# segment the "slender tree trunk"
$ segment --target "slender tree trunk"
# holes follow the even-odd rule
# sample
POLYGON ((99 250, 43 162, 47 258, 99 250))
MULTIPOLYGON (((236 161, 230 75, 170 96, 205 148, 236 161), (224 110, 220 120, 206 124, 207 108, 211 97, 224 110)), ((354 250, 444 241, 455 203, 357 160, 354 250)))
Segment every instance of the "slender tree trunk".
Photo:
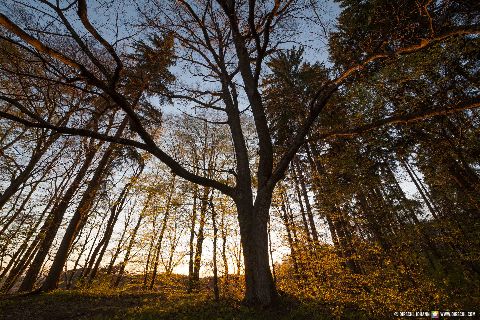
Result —
POLYGON ((200 213, 199 222, 199 228, 197 234, 197 240, 194 260, 193 271, 193 278, 192 276, 194 287, 198 283, 201 265, 201 261, 203 248, 204 234, 204 228, 206 220, 206 216, 208 205, 208 199, 210 191, 210 188, 205 187, 201 201, 200 213))
POLYGON ((128 185, 127 185, 117 199, 116 204, 112 209, 110 220, 108 221, 104 236, 99 244, 101 250, 95 255, 96 259, 95 263, 89 274, 89 283, 95 278, 102 260, 107 247, 110 241, 111 237, 113 233, 113 230, 125 201, 128 191, 128 185))
POLYGON ((471 215, 473 219, 478 219, 480 216, 480 200, 478 188, 478 181, 476 181, 478 178, 475 173, 469 172, 471 171, 469 167, 465 168, 459 164, 456 160, 450 158, 448 165, 448 169, 450 173, 456 183, 461 194, 466 195, 466 202, 469 202, 471 205, 468 211, 471 215))
POLYGON ((295 244, 292 236, 290 218, 289 220, 288 213, 286 207, 285 201, 282 201, 281 206, 281 210, 283 214, 281 216, 285 226, 287 233, 287 239, 289 244, 292 261, 293 267, 294 267, 295 275, 296 277, 299 273, 299 269, 297 259, 295 244))
POLYGON ((368 206, 368 201, 365 195, 368 192, 364 191, 361 191, 358 196, 360 206, 367 221, 369 230, 373 236, 374 240, 379 243, 384 250, 388 250, 390 246, 387 242, 384 236, 380 226, 378 220, 372 213, 372 209, 368 206))
MULTIPOLYGON (((131 251, 135 243, 137 233, 145 216, 150 204, 150 202, 154 194, 151 190, 148 194, 136 224, 132 232, 130 240, 128 245, 126 251, 123 261, 120 266, 119 272, 113 285, 113 287, 118 287, 125 271, 126 266, 130 258, 131 251)), ((144 281, 144 287, 146 284, 146 278, 144 281)))
POLYGON ((90 166, 97 151, 97 147, 91 144, 84 161, 74 180, 66 192, 58 206, 53 209, 46 222, 48 227, 41 242, 40 247, 18 291, 28 291, 32 290, 34 286, 42 265, 50 249, 67 208, 75 193, 79 187, 90 166))
POLYGON ((346 217, 344 213, 341 212, 339 208, 335 207, 335 216, 334 220, 337 225, 335 228, 338 236, 339 243, 341 247, 342 255, 344 256, 346 265, 353 273, 358 274, 362 273, 360 265, 355 260, 351 259, 354 254, 354 244, 352 240, 352 231, 346 217))
POLYGON ((28 244, 30 240, 35 233, 42 221, 45 213, 46 213, 46 209, 44 211, 38 219, 37 223, 30 229, 22 243, 22 244, 11 257, 11 258, 7 266, 3 269, 1 274, 0 275, 0 280, 1 278, 2 280, 12 267, 15 269, 16 267, 17 259, 23 255, 28 246, 28 244))
POLYGON ((110 275, 112 272, 115 265, 115 263, 122 250, 123 243, 126 235, 128 226, 130 222, 128 219, 127 222, 126 222, 119 240, 115 250, 109 263, 106 271, 106 275, 110 275))
MULTIPOLYGON (((121 251, 123 241, 127 232, 127 229, 130 223, 131 217, 133 211, 131 210, 130 209, 128 216, 127 221, 123 230, 119 241, 116 249, 114 253, 108 266, 106 274, 109 275, 112 271, 115 263, 121 251)), ((135 174, 134 174, 130 180, 133 181, 137 179, 141 174, 143 170, 144 166, 142 166, 139 171, 135 174)), ((148 196, 147 197, 147 205, 149 200, 150 195, 148 196)), ((140 217, 142 217, 143 213, 142 214, 141 212, 140 217)), ((136 229, 135 232, 136 234, 136 229)))
POLYGON ((406 160, 404 160, 403 163, 404 167, 406 170, 411 179, 414 183, 421 196, 428 208, 432 215, 435 219, 438 219, 438 215, 436 211, 425 193, 421 185, 420 186, 420 181, 417 181, 417 176, 413 174, 413 172, 408 164, 406 160))
POLYGON ((270 218, 268 221, 268 237, 269 247, 270 261, 272 268, 272 270, 273 280, 276 287, 277 280, 276 277, 275 266, 273 258, 273 252, 271 236, 271 227, 270 218))
POLYGON ((432 240, 430 235, 425 231, 419 220, 415 211, 410 202, 407 198, 396 177, 392 169, 387 164, 386 168, 388 175, 391 179, 393 192, 396 192, 404 203, 403 204, 407 213, 408 220, 410 220, 427 246, 428 249, 426 253, 426 257, 433 268, 441 272, 448 273, 448 268, 444 268, 440 262, 442 259, 442 255, 438 249, 436 245, 432 240))
POLYGON ((197 212, 196 211, 197 207, 198 189, 198 185, 194 185, 192 212, 190 229, 189 248, 189 272, 188 287, 187 291, 190 293, 193 289, 195 284, 194 283, 193 272, 194 274, 194 247, 195 229, 197 212))
MULTIPOLYGON (((125 269, 126 266, 130 258, 131 251, 135 242, 136 236, 139 229, 141 225, 141 223, 144 217, 144 214, 140 214, 140 215, 134 228, 131 235, 129 243, 126 249, 125 255, 123 261, 120 265, 119 271, 115 281, 113 285, 113 287, 118 287, 123 276, 125 269)), ((144 207, 145 209, 148 205, 148 198, 147 201, 144 207)))
MULTIPOLYGON (((93 206, 100 184, 106 174, 106 170, 112 160, 112 155, 115 149, 115 144, 110 144, 100 160, 90 181, 81 199, 77 209, 71 219, 48 274, 41 288, 42 291, 47 291, 56 289, 61 275, 62 269, 68 258, 69 253, 74 240, 86 221, 88 214, 93 206)), ((121 136, 128 122, 127 118, 125 118, 120 125, 115 135, 117 138, 121 136)))
MULTIPOLYGON (((25 252, 22 252, 23 255, 21 259, 12 259, 12 269, 7 278, 3 283, 1 291, 9 291, 14 285, 16 280, 25 270, 33 257, 37 253, 38 245, 42 238, 42 236, 46 231, 48 224, 44 223, 33 242, 28 247, 25 252)), ((50 196, 48 201, 41 213, 35 228, 32 229, 32 233, 24 243, 26 247, 30 239, 38 228, 47 212, 53 208, 57 207, 62 198, 62 192, 70 177, 68 173, 77 165, 76 161, 71 168, 67 170, 67 174, 62 178, 60 184, 56 187, 52 196, 50 196)), ((8 270, 0 276, 0 278, 3 278, 8 270)))
MULTIPOLYGON (((218 229, 216 223, 216 213, 215 208, 212 202, 210 202, 211 210, 211 214, 213 230, 213 281, 214 297, 217 302, 219 299, 218 272, 217 265, 217 247, 218 229)), ((212 192, 212 196, 213 198, 213 194, 212 192)))
MULTIPOLYGON (((317 179, 313 179, 313 188, 316 206, 319 210, 322 206, 322 192, 325 192, 319 184, 318 179, 322 176, 327 176, 319 160, 320 156, 316 148, 316 146, 311 143, 306 146, 306 150, 307 158, 309 162, 311 175, 317 177, 317 179)), ((335 248, 340 248, 340 243, 338 233, 335 226, 334 220, 329 209, 324 214, 328 224, 331 237, 334 244, 335 248)), ((314 226, 313 219, 313 215, 311 220, 314 226)))
POLYGON ((66 289, 70 289, 72 284, 75 277, 75 274, 81 258, 85 251, 86 251, 88 242, 90 241, 90 237, 93 231, 93 228, 90 228, 88 233, 75 261, 70 276, 67 280, 66 285, 66 289))
POLYGON ((154 286, 158 269, 158 266, 160 258, 163 238, 165 233, 170 213, 171 206, 173 195, 175 191, 175 182, 176 178, 175 174, 172 178, 171 184, 168 197, 164 216, 160 232, 158 239, 156 248, 154 256, 154 263, 152 277, 149 287, 150 290, 152 290, 154 286))
POLYGON ((145 270, 143 282, 143 288, 146 289, 147 289, 147 283, 149 270, 152 254, 152 250, 154 250, 154 247, 155 237, 152 237, 150 243, 147 258, 145 265, 145 270))
POLYGON ((103 216, 103 217, 100 224, 95 236, 92 242, 90 249, 86 258, 80 274, 78 278, 81 279, 85 278, 89 272, 88 265, 91 259, 93 252, 96 247, 96 243, 101 233, 102 229, 102 227, 107 216, 103 216))
POLYGON ((308 194, 308 191, 306 185, 305 178, 300 167, 300 165, 297 160, 296 165, 297 169, 296 170, 302 193, 304 202, 305 202, 305 207, 309 223, 310 230, 314 243, 317 244, 319 243, 318 233, 315 224, 313 216, 313 213, 308 194))
MULTIPOLYGON (((25 207, 29 201, 32 195, 35 191, 41 181, 45 176, 47 172, 46 170, 38 181, 33 184, 28 193, 22 201, 19 208, 9 217, 7 221, 1 223, 2 227, 0 231, 0 235, 4 235, 7 230, 12 223, 20 216, 20 214, 24 212, 25 207)), ((12 206, 12 210, 16 207, 14 206, 16 205, 12 206)), ((23 192, 20 192, 19 196, 20 198, 20 194, 23 192)))
MULTIPOLYGON (((23 252, 24 249, 20 248, 22 251, 23 257, 19 260, 12 258, 12 268, 8 276, 3 283, 0 291, 8 292, 14 285, 18 277, 24 272, 32 258, 36 253, 42 235, 46 229, 45 223, 35 238, 30 244, 27 249, 23 252)), ((58 198, 56 196, 59 190, 56 190, 54 196, 50 197, 48 202, 41 214, 35 227, 31 229, 31 234, 29 234, 22 245, 24 245, 26 249, 28 242, 40 225, 46 213, 50 210, 51 206, 55 207, 58 203, 58 198)), ((8 270, 8 268, 4 271, 0 277, 3 278, 8 270)), ((63 183, 59 184, 62 185, 63 183)))
POLYGON ((223 277, 223 294, 225 297, 229 290, 228 291, 229 285, 229 272, 228 261, 226 251, 227 233, 225 221, 225 216, 226 212, 224 210, 222 211, 221 224, 222 248, 222 251, 221 251, 224 268, 223 277))
POLYGON ((291 170, 294 182, 294 185, 297 196, 298 202, 300 206, 300 211, 301 213, 304 230, 308 241, 310 242, 312 240, 309 227, 308 224, 304 207, 301 192, 299 186, 298 177, 294 166, 292 166, 292 170, 291 170))
POLYGON ((0 210, 19 189, 23 183, 27 181, 30 177, 32 172, 36 165, 40 160, 47 150, 50 145, 57 139, 59 135, 54 135, 47 139, 46 144, 42 146, 43 139, 39 139, 39 141, 36 146, 31 156, 29 161, 23 170, 13 179, 9 185, 5 190, 0 196, 0 210))

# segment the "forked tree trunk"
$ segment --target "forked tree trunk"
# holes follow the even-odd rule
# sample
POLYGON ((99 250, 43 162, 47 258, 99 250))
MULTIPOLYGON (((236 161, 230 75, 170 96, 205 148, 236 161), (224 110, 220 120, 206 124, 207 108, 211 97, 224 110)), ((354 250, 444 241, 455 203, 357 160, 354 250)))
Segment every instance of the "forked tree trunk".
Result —
POLYGON ((259 305, 264 306, 271 305, 277 299, 277 294, 269 264, 268 233, 268 227, 267 229, 269 210, 272 196, 272 192, 263 192, 260 190, 253 206, 239 196, 236 200, 236 204, 238 215, 245 266, 245 281, 246 285, 245 302, 250 305, 259 305))

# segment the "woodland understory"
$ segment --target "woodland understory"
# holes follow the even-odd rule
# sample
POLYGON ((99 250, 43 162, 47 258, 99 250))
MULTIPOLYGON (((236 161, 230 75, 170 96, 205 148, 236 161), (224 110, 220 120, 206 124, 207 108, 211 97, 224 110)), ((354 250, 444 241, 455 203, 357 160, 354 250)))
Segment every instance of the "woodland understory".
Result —
POLYGON ((395 311, 463 310, 480 312, 480 3, 466 0, 337 0, 146 0, 138 1, 112 0, 3 0, 0 5, 0 319, 391 319, 395 311))

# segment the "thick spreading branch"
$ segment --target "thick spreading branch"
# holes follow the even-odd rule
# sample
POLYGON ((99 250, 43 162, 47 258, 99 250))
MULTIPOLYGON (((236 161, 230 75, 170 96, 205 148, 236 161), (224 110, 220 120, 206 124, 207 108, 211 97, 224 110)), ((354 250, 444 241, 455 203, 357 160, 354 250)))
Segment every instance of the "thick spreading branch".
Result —
POLYGON ((63 63, 80 71, 86 71, 85 67, 72 59, 69 58, 57 51, 45 45, 37 39, 33 37, 28 34, 9 19, 4 15, 0 12, 0 24, 8 30, 13 33, 40 52, 46 54, 51 57, 63 63))
POLYGON ((119 79, 120 73, 123 67, 123 64, 120 58, 111 44, 102 37, 91 23, 88 17, 87 6, 85 0, 78 0, 78 9, 77 13, 84 26, 90 33, 109 53, 114 59, 116 63, 116 67, 113 76, 111 80, 111 85, 114 86, 119 79))
POLYGON ((399 56, 414 53, 432 46, 449 38, 454 36, 471 35, 476 35, 480 34, 480 26, 475 25, 475 26, 459 28, 450 31, 427 39, 423 39, 417 44, 410 46, 404 47, 390 53, 382 53, 374 55, 370 57, 361 63, 347 69, 339 76, 333 81, 338 87, 346 80, 355 73, 362 70, 370 64, 377 61, 386 59, 391 58, 395 58, 399 56))
POLYGON ((334 138, 351 138, 385 126, 398 125, 407 125, 418 122, 427 120, 439 116, 445 116, 450 115, 464 111, 475 109, 480 107, 480 96, 467 101, 465 101, 450 108, 438 110, 428 110, 411 114, 391 116, 371 123, 360 126, 356 128, 321 133, 315 140, 322 140, 334 138))

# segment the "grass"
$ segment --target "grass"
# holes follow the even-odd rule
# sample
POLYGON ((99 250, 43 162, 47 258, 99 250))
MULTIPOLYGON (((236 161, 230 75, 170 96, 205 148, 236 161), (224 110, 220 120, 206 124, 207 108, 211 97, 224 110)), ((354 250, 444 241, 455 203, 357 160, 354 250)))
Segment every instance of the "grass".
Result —
POLYGON ((143 319, 173 319, 177 320, 200 319, 214 320, 219 319, 260 319, 264 320, 311 319, 323 320, 331 318, 328 314, 311 309, 304 305, 286 300, 269 309, 259 309, 246 307, 236 300, 226 300, 214 301, 209 294, 203 292, 187 294, 183 291, 155 292, 141 291, 135 292, 117 291, 73 290, 69 291, 58 290, 50 293, 25 296, 0 296, 0 319, 24 320, 39 319, 53 320, 68 319, 143 319))

